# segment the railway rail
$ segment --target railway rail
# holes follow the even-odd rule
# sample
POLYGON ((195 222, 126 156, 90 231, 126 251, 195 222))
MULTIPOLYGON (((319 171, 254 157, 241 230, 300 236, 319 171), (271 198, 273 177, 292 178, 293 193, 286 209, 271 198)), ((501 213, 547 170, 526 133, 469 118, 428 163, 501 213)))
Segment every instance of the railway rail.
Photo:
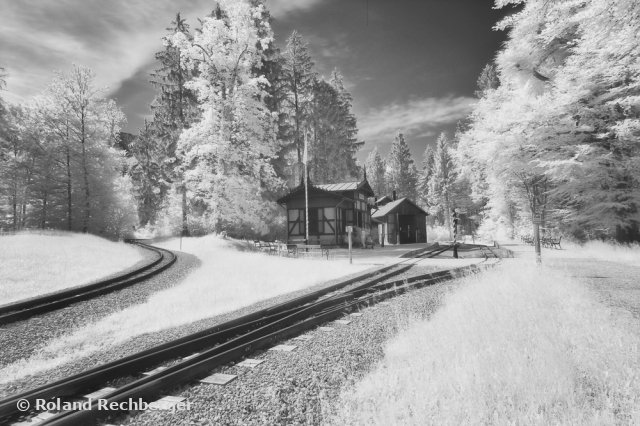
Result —
POLYGON ((86 285, 78 286, 12 303, 0 306, 0 326, 29 318, 41 314, 60 309, 75 303, 93 298, 133 285, 156 275, 170 267, 176 260, 176 255, 171 251, 148 245, 138 240, 129 240, 128 242, 138 245, 154 253, 153 260, 132 271, 115 276, 111 278, 86 285))
MULTIPOLYGON (((113 381, 134 377, 129 382, 102 396, 102 403, 111 404, 141 399, 147 401, 170 389, 206 376, 215 368, 245 356, 254 351, 271 346, 277 341, 296 336, 311 328, 342 316, 350 312, 410 290, 479 271, 485 266, 486 260, 478 264, 425 274, 403 279, 390 280, 411 268, 418 259, 440 255, 453 246, 434 246, 416 256, 291 300, 215 326, 202 331, 91 369, 62 380, 0 400, 0 421, 18 421, 34 416, 33 412, 24 413, 18 410, 18 402, 25 401, 32 406, 36 400, 53 400, 59 397, 65 401, 80 401, 81 395, 98 390, 113 381), (144 372, 163 364, 172 363, 169 367, 149 374, 144 372)), ((90 409, 62 411, 37 424, 57 425, 93 424, 107 416, 114 416, 115 412, 98 409, 98 400, 89 400, 90 409)))

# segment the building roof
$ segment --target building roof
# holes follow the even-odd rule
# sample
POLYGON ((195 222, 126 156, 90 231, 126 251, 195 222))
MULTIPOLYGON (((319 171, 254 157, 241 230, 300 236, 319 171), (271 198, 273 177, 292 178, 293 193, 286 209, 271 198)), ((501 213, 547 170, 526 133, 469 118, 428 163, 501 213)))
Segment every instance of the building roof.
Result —
POLYGON ((393 213, 398 209, 400 205, 406 202, 410 203, 412 205, 417 209, 426 215, 429 214, 409 199, 405 197, 396 200, 388 203, 373 211, 371 217, 374 219, 381 219, 389 214, 393 213))
POLYGON ((381 206, 382 206, 392 201, 391 197, 390 197, 387 195, 384 196, 377 200, 376 205, 381 206))
MULTIPOLYGON (((315 185, 309 184, 308 187, 308 193, 310 196, 317 195, 323 195, 333 197, 339 199, 345 199, 352 200, 352 198, 345 196, 337 192, 328 191, 321 188, 315 185)), ((290 200, 296 198, 300 193, 304 193, 304 185, 301 184, 294 188, 287 194, 277 200, 277 204, 285 204, 290 200)))
MULTIPOLYGON (((345 198, 353 201, 353 198, 343 193, 345 192, 359 190, 368 195, 373 196, 373 191, 365 177, 362 181, 356 182, 346 182, 331 184, 324 184, 314 185, 309 180, 309 194, 315 193, 317 194, 330 195, 339 198, 345 198)), ((280 204, 285 203, 296 196, 300 191, 304 191, 304 186, 303 181, 298 186, 290 190, 289 194, 285 195, 276 201, 280 204)))
POLYGON ((324 190, 329 191, 345 191, 354 190, 358 189, 359 182, 345 182, 341 183, 329 184, 314 185, 317 187, 324 190))

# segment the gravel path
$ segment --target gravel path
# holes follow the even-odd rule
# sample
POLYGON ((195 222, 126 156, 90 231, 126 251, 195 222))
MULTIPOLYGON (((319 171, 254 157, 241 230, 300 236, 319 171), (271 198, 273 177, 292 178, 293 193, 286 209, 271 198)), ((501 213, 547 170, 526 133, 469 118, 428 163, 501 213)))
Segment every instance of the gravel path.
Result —
MULTIPOLYGON (((168 288, 177 284, 194 268, 201 264, 195 256, 184 253, 179 253, 176 263, 168 269, 146 281, 118 291, 72 305, 65 308, 22 321, 0 327, 0 368, 18 360, 30 356, 50 340, 69 333, 74 329, 80 327, 145 300, 150 295, 160 290, 168 288)), ((0 394, 4 394, 11 389, 0 389, 0 394)))

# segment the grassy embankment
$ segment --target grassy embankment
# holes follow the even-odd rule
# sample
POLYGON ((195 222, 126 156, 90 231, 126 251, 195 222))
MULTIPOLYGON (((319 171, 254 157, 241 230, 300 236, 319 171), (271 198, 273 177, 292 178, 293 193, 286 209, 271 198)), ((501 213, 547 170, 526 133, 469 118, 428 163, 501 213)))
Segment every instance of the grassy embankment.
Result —
MULTIPOLYGON (((640 424, 640 334, 637 320, 622 312, 614 311, 597 302, 595 297, 582 283, 553 269, 530 266, 523 260, 515 259, 478 277, 467 277, 461 287, 449 295, 441 309, 428 321, 416 320, 387 345, 383 361, 354 388, 345 389, 337 406, 339 411, 331 421, 335 424, 599 424, 640 424)), ((638 255, 634 249, 628 249, 625 256, 638 255)))
POLYGON ((29 232, 0 236, 0 300, 0 304, 3 304, 87 283, 118 272, 131 266, 143 259, 143 255, 134 247, 121 243, 113 242, 93 235, 59 232, 29 232))

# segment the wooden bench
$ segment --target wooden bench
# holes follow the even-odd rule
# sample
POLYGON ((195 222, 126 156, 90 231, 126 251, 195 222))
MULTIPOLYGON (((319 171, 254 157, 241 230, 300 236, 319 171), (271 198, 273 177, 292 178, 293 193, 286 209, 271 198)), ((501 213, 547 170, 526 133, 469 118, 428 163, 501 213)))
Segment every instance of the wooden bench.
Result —
POLYGON ((329 260, 329 248, 321 245, 297 244, 297 254, 308 255, 319 255, 325 257, 329 260))
POLYGON ((372 238, 371 237, 367 237, 364 242, 364 247, 365 249, 369 248, 374 249, 374 242, 372 238))
POLYGON ((296 244, 286 244, 286 248, 287 256, 292 255, 290 256, 297 257, 297 251, 298 245, 296 244))
POLYGON ((561 242, 562 236, 560 236, 557 240, 555 239, 550 239, 549 243, 551 248, 558 249, 562 249, 560 244, 561 242))

